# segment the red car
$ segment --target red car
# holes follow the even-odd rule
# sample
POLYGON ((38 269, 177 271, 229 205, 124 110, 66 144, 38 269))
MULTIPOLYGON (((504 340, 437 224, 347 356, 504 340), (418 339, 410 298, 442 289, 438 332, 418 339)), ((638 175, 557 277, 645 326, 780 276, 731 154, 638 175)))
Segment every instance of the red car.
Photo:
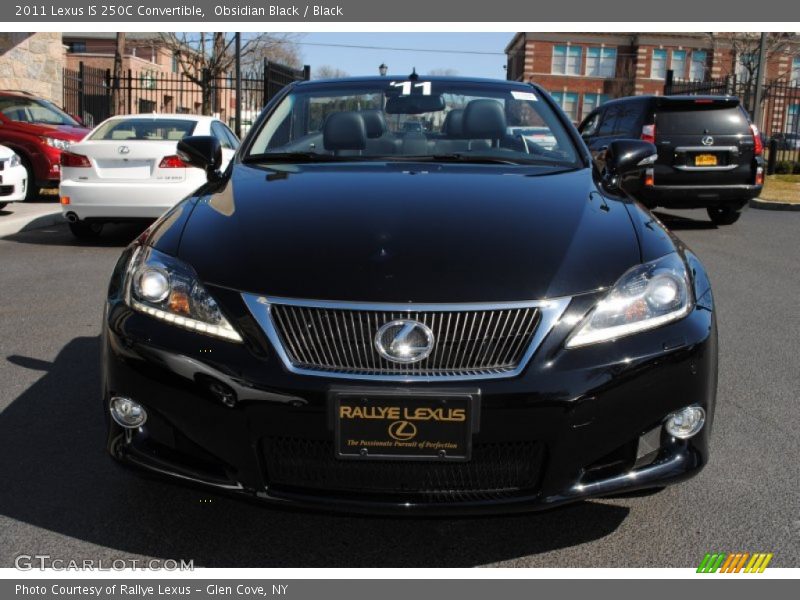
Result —
POLYGON ((61 152, 69 147, 71 143, 79 141, 88 134, 90 130, 82 126, 78 121, 50 102, 21 91, 0 91, 0 143, 12 149, 19 155, 28 175, 27 201, 34 198, 42 187, 54 188, 58 186, 60 177, 60 162, 61 152))

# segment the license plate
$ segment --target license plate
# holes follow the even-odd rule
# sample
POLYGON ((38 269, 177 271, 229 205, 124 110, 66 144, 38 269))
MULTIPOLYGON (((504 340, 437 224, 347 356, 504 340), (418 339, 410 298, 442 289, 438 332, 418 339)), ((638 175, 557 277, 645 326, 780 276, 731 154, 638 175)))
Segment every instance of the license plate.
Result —
POLYGON ((339 393, 334 396, 334 421, 337 457, 343 459, 366 460, 375 459, 452 460, 468 460, 470 456, 474 420, 477 415, 475 407, 477 400, 474 394, 446 394, 432 393, 417 395, 394 393, 370 393, 339 393))
POLYGON ((695 166, 715 166, 718 164, 717 157, 711 154, 700 154, 695 157, 695 166))

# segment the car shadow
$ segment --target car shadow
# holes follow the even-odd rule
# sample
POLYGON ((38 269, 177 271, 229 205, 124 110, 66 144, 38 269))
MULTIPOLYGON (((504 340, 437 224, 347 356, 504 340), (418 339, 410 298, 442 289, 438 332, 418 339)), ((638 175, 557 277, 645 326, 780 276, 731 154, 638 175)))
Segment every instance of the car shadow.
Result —
POLYGON ((652 213, 669 229, 673 231, 688 230, 705 230, 718 229, 718 226, 709 220, 700 220, 678 215, 656 211, 652 213))
MULTIPOLYGON (((513 516, 433 519, 364 517, 278 509, 160 479, 143 477, 114 463, 104 450, 104 417, 100 405, 100 337, 77 337, 66 345, 53 362, 15 355, 4 357, 17 368, 39 370, 43 376, 0 413, 0 513, 6 517, 104 548, 83 550, 72 544, 69 559, 128 554, 195 561, 195 566, 216 567, 400 567, 461 567, 491 564, 585 543, 612 534, 628 515, 629 508, 597 502, 586 502, 544 512, 513 516)), ((12 552, 52 551, 52 539, 48 548, 13 547, 12 552)))
POLYGON ((140 223, 105 224, 102 233, 97 239, 81 240, 72 235, 66 223, 24 231, 1 238, 5 241, 27 244, 57 246, 117 247, 122 247, 126 246, 142 233, 151 222, 144 222, 140 223))

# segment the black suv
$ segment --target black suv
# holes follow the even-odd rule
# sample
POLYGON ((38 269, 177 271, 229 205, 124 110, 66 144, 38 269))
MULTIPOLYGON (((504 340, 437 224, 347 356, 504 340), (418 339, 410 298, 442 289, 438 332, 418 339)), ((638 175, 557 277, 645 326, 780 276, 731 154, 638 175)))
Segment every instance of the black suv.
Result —
POLYGON ((658 159, 641 177, 627 184, 628 191, 650 208, 658 206, 674 208, 706 208, 712 221, 718 225, 734 223, 739 217, 740 211, 750 198, 758 197, 763 185, 763 144, 756 128, 750 121, 738 98, 729 96, 636 96, 610 101, 588 115, 578 128, 593 154, 602 165, 606 149, 611 142, 620 139, 637 138, 653 142, 658 150, 658 159))

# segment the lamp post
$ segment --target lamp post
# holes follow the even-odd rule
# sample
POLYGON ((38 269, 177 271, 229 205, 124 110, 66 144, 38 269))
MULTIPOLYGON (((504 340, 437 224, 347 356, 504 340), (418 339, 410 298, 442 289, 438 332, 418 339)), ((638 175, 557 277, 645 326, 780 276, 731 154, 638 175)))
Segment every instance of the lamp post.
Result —
POLYGON ((382 63, 378 68, 381 76, 386 76, 388 71, 388 66, 384 63, 382 63))

